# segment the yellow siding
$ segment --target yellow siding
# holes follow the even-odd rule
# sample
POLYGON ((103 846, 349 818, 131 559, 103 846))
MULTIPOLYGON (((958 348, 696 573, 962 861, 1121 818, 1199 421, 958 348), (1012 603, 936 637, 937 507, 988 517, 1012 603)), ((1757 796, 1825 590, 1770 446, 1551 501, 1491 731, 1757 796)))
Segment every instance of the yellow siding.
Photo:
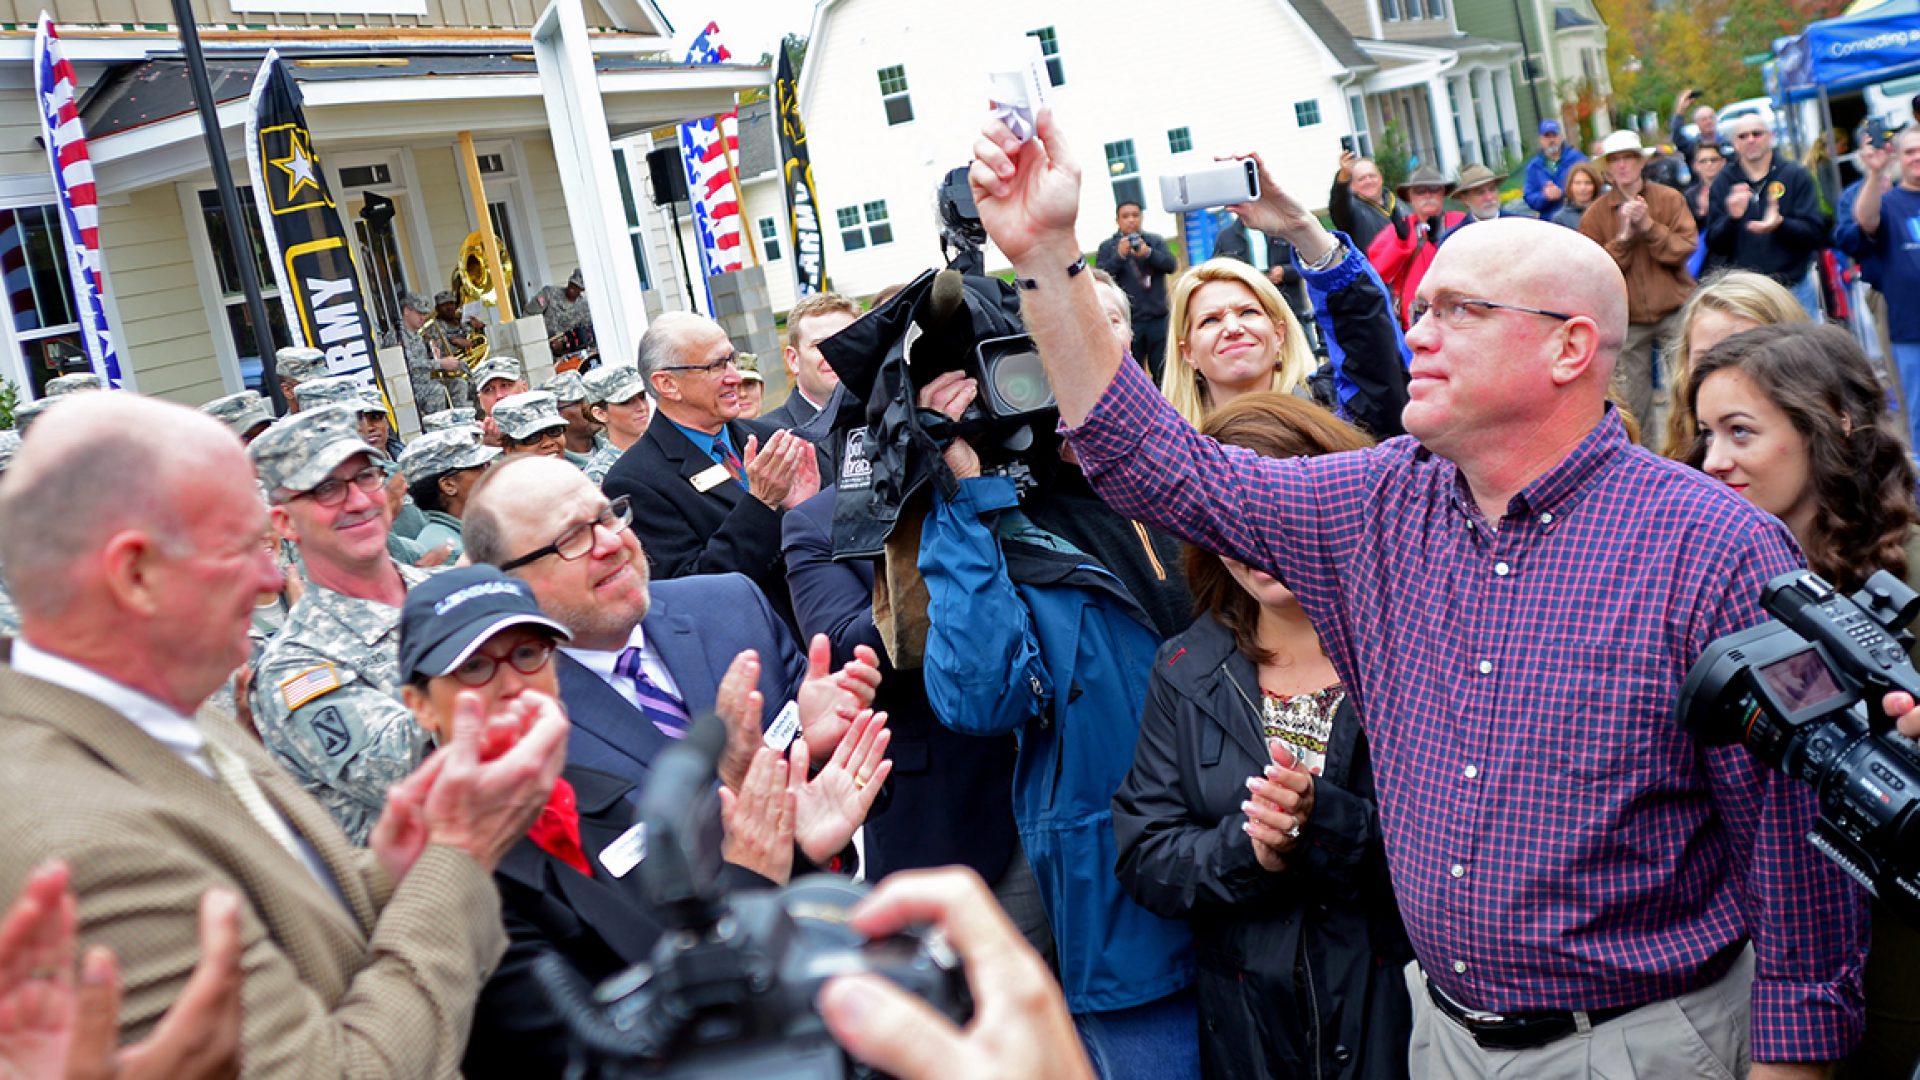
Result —
MULTIPOLYGON (((547 262, 556 283, 562 283, 578 264, 577 251, 551 142, 544 138, 527 138, 522 144, 536 211, 539 216, 547 262)), ((549 282, 529 281, 529 294, 540 286, 549 282)), ((624 221, 618 224, 624 232, 624 221)))
POLYGON ((436 146, 416 146, 413 151, 415 167, 422 189, 415 201, 415 212, 424 207, 434 247, 428 269, 433 288, 429 292, 447 288, 452 270, 457 264, 460 246, 470 230, 466 196, 460 180, 455 150, 451 145, 436 146))
POLYGON ((101 233, 108 283, 120 320, 123 359, 128 362, 141 391, 195 406, 224 393, 178 199, 170 184, 135 191, 126 202, 101 207, 101 233))

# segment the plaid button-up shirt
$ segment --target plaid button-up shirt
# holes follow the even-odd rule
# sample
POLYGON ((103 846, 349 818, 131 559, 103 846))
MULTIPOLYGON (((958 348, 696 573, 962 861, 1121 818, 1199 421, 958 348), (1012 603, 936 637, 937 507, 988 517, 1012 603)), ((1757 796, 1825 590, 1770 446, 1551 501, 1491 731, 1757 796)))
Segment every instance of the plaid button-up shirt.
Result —
POLYGON ((1816 811, 1811 790, 1767 770, 1740 746, 1707 749, 1684 735, 1671 712, 1689 665, 1713 639, 1760 622, 1759 593, 1767 579, 1802 565, 1790 532, 1721 484, 1631 445, 1613 412, 1564 460, 1514 497, 1497 529, 1480 513, 1456 467, 1404 436, 1365 452, 1273 461, 1202 438, 1168 406, 1134 364, 1126 364, 1086 423, 1068 434, 1097 490, 1119 511, 1280 576, 1300 599, 1365 721, 1376 766, 1383 831, 1400 905, 1423 968, 1456 1001, 1495 1012, 1635 1006, 1682 994, 1724 970, 1723 950, 1749 937, 1756 947, 1752 1054, 1757 1061, 1839 1059, 1860 1037, 1864 897, 1803 839, 1816 811))

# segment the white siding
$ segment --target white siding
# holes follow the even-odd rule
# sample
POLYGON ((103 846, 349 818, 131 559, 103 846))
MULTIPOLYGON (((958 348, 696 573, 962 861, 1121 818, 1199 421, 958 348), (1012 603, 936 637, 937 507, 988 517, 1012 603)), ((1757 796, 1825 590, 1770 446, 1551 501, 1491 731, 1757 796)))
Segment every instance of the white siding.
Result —
MULTIPOLYGON (((901 5, 880 0, 841 0, 809 48, 808 67, 818 67, 804 113, 826 236, 827 272, 839 290, 865 296, 936 264, 941 257, 931 203, 936 184, 949 168, 967 163, 984 111, 986 68, 997 51, 1022 44, 1024 31, 1051 25, 1059 40, 1066 84, 1051 91, 1053 104, 1084 173, 1078 240, 1090 252, 1112 231, 1114 199, 1106 178, 1105 143, 1133 139, 1148 207, 1146 228, 1175 238, 1177 219, 1159 210, 1158 176, 1209 162, 1215 153, 1261 150, 1279 183, 1311 206, 1322 205, 1347 123, 1333 60, 1275 0, 1208 0, 1172 19, 1163 5, 1136 0, 1093 5, 1055 0, 984 0, 972 5, 901 5), (884 197, 895 232, 893 243, 849 253, 842 249, 835 211, 884 197), (877 82, 877 69, 905 65, 915 119, 888 127, 877 82), (1256 66, 1214 63, 1222 27, 1232 27, 1235 56, 1260 58, 1256 66), (1194 153, 1177 163, 1168 149, 1167 131, 1189 127, 1194 153), (1322 123, 1302 130, 1295 123, 1294 102, 1318 99, 1322 123), (1142 39, 1143 26, 1154 27, 1151 42, 1142 39)), ((1006 265, 996 252, 989 255, 989 268, 1006 265)))

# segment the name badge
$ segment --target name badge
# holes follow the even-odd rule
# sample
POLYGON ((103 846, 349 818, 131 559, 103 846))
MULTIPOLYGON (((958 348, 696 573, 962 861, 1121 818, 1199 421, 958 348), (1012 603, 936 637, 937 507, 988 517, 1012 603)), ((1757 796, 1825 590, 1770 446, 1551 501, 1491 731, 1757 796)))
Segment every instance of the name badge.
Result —
POLYGON ((785 753, 801 731, 797 703, 789 701, 764 733, 763 738, 765 745, 776 752, 785 753))
POLYGON ((690 478, 690 483, 699 493, 705 493, 724 483, 731 482, 731 476, 723 465, 715 464, 690 478))
POLYGON ((616 879, 622 878, 643 861, 646 854, 646 841, 645 824, 641 823, 634 826, 611 843, 600 853, 599 859, 604 868, 616 879))

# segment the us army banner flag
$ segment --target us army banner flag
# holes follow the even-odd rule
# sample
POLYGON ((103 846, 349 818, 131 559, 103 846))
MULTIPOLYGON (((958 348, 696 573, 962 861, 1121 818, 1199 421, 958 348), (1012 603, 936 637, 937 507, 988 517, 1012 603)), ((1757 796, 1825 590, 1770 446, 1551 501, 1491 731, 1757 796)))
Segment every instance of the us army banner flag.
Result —
POLYGON ((826 290, 822 236, 804 126, 797 101, 797 86, 788 53, 782 43, 775 85, 775 113, 782 170, 782 188, 786 197, 797 294, 802 296, 826 290))
POLYGON ((370 318, 364 305, 348 237, 332 198, 301 107, 301 92, 275 52, 269 51, 254 82, 247 128, 247 149, 254 199, 285 311, 286 323, 294 340, 324 351, 330 375, 352 375, 379 386, 370 318))

